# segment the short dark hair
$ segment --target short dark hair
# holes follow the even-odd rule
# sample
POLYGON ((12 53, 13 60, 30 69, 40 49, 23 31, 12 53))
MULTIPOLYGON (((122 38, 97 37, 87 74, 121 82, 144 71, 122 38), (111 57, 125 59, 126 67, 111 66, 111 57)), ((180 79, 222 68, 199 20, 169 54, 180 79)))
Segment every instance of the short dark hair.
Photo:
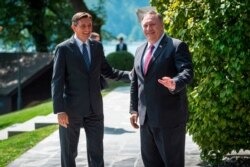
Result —
POLYGON ((120 37, 119 40, 122 41, 123 41, 123 37, 120 37))
POLYGON ((92 21, 92 17, 89 13, 83 12, 79 12, 75 14, 74 14, 72 18, 72 24, 77 25, 78 21, 83 18, 90 18, 92 21))

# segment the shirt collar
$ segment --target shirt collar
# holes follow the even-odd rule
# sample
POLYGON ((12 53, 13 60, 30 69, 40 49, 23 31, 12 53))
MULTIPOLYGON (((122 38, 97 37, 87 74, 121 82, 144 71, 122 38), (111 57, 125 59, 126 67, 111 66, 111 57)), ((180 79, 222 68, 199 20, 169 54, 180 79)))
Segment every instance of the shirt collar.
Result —
MULTIPOLYGON (((76 35, 75 33, 74 36, 73 36, 79 48, 80 47, 81 47, 83 43, 76 35)), ((85 43, 87 46, 88 48, 89 44, 89 40, 88 39, 85 43)))
MULTIPOLYGON (((160 42, 162 39, 164 35, 164 32, 159 39, 158 41, 153 44, 155 49, 156 48, 157 48, 160 43, 160 42)), ((151 44, 148 42, 147 47, 148 50, 151 44)))

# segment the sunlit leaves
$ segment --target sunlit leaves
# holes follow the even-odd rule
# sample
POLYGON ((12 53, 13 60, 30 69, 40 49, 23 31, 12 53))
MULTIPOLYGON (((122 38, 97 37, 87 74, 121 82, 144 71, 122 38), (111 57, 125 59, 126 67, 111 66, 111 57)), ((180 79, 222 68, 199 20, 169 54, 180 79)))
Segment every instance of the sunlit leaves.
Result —
POLYGON ((203 160, 218 163, 222 157, 234 150, 237 151, 241 149, 249 149, 250 143, 250 70, 250 22, 249 18, 250 8, 250 1, 246 0, 237 0, 233 1, 219 0, 214 1, 208 0, 178 0, 164 1, 164 10, 160 2, 152 0, 164 17, 166 31, 171 37, 179 38, 188 43, 192 55, 194 66, 195 76, 193 84, 189 89, 190 117, 188 127, 188 132, 193 135, 193 140, 201 147, 203 160))

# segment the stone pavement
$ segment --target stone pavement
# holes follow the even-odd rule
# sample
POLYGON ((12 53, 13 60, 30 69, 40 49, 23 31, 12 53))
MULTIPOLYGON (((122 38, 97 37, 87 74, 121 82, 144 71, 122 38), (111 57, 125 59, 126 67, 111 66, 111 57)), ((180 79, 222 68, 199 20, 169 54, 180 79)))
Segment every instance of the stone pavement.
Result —
MULTIPOLYGON (((104 114, 105 120, 104 149, 104 153, 105 167, 143 167, 140 152, 139 130, 131 128, 129 121, 129 98, 130 100, 129 91, 129 87, 119 87, 104 97, 104 114)), ((14 161, 7 166, 9 167, 60 167, 60 156, 59 135, 57 130, 55 132, 36 145, 35 147, 29 150, 14 161)), ((194 167, 199 166, 200 161, 199 154, 199 150, 197 145, 193 143, 191 138, 188 134, 186 137, 186 150, 185 155, 186 163, 185 167, 194 167)), ((79 143, 78 152, 78 156, 76 160, 77 166, 82 167, 87 167, 86 144, 84 129, 82 129, 80 138, 79 143)))

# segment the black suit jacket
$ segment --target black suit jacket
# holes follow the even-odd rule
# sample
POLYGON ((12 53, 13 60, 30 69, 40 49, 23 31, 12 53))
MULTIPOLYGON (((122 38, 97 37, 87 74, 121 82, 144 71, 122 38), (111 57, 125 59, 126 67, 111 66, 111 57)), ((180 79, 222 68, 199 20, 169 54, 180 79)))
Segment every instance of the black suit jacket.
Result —
POLYGON ((189 53, 187 45, 183 42, 177 39, 174 39, 164 35, 150 62, 146 76, 143 73, 142 59, 147 45, 147 43, 145 43, 136 50, 135 57, 134 66, 132 76, 131 91, 131 95, 130 112, 138 112, 140 124, 142 125, 144 124, 145 116, 147 113, 148 122, 151 126, 160 127, 173 127, 187 121, 188 113, 188 107, 186 91, 186 84, 190 83, 193 77, 193 71, 190 53, 189 53), (167 88, 160 84, 157 80, 165 76, 170 77, 174 79, 176 83, 176 89, 173 91, 168 90, 167 88))
POLYGON ((129 81, 129 77, 128 72, 120 71, 112 68, 107 62, 104 55, 103 47, 101 43, 96 41, 90 41, 91 63, 90 68, 88 71, 82 54, 76 43, 75 39, 73 37, 59 44, 56 48, 54 60, 53 74, 52 79, 52 93, 53 105, 54 113, 62 112, 66 112, 70 116, 80 116, 88 115, 90 111, 99 114, 103 114, 103 105, 101 93, 100 78, 101 74, 107 78, 119 80, 122 79, 125 81, 129 81))
POLYGON ((124 42, 121 49, 120 46, 120 44, 117 44, 116 47, 116 51, 127 51, 127 46, 124 42))

